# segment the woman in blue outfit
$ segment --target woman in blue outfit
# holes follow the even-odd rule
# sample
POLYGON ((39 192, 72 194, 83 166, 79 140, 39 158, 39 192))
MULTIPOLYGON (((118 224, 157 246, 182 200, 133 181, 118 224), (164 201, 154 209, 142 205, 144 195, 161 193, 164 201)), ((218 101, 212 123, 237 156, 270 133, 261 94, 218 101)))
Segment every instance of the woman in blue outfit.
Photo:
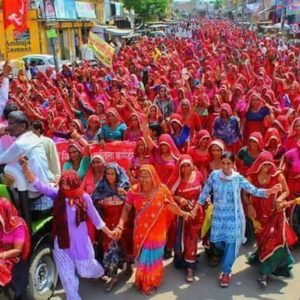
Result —
POLYGON ((195 207, 192 214, 195 216, 199 205, 204 205, 211 191, 213 192, 214 198, 214 208, 212 217, 211 232, 210 239, 218 249, 223 250, 223 257, 221 263, 222 272, 219 278, 221 287, 228 287, 230 282, 231 272, 233 264, 237 256, 241 244, 245 242, 245 217, 241 197, 241 189, 257 197, 266 198, 280 190, 281 186, 277 185, 269 189, 258 189, 245 179, 244 177, 234 170, 234 155, 229 152, 225 152, 222 156, 222 169, 213 171, 210 175, 198 200, 198 206, 195 207))

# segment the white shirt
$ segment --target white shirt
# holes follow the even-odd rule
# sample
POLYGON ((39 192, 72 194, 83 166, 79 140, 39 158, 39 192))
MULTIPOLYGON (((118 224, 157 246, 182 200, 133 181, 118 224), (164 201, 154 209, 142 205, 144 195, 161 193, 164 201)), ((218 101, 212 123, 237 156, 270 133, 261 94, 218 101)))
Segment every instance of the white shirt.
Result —
POLYGON ((9 88, 9 79, 5 77, 4 76, 1 87, 0 88, 0 117, 2 117, 3 112, 8 100, 9 88))
MULTIPOLYGON (((48 162, 43 142, 38 136, 31 131, 27 131, 18 137, 14 143, 5 151, 0 155, 0 164, 14 164, 18 165, 18 162, 21 157, 25 155, 28 157, 28 165, 29 167, 39 180, 46 183, 52 180, 54 176, 51 172, 48 167, 48 162)), ((37 191, 29 183, 28 188, 31 191, 37 191)))

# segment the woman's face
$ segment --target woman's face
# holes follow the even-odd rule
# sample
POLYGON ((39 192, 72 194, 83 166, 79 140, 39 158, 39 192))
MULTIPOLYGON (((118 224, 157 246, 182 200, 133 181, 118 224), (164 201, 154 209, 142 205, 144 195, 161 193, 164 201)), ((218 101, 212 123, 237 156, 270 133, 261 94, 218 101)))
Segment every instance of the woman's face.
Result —
POLYGON ((151 191, 151 190, 153 187, 153 181, 151 175, 148 171, 144 170, 142 170, 139 174, 138 178, 142 191, 151 191))
POLYGON ((88 125, 90 129, 95 130, 99 128, 99 122, 96 120, 89 120, 88 125))
POLYGON ((75 147, 71 146, 68 151, 70 159, 72 162, 79 161, 81 158, 81 154, 75 147))
POLYGON ((110 113, 108 113, 107 118, 108 116, 108 121, 111 123, 115 123, 116 122, 116 118, 114 114, 110 113))
POLYGON ((214 97, 213 100, 213 105, 215 106, 219 106, 219 101, 217 97, 214 97))
POLYGON ((111 185, 115 184, 117 179, 117 177, 115 169, 111 168, 108 168, 106 171, 106 176, 107 182, 111 185))
POLYGON ((183 99, 184 95, 182 90, 180 90, 179 89, 178 94, 179 99, 183 99))
POLYGON ((259 103, 259 98, 255 96, 253 98, 252 96, 251 103, 251 107, 254 108, 258 107, 259 103))
POLYGON ((192 165, 189 163, 183 163, 180 168, 181 174, 181 176, 186 178, 190 177, 191 173, 192 175, 193 168, 192 170, 192 165))
POLYGON ((300 121, 296 121, 298 122, 295 122, 294 126, 294 130, 296 134, 296 135, 300 135, 300 121))
POLYGON ((100 172, 102 171, 104 166, 102 161, 101 160, 101 159, 96 157, 96 159, 95 157, 92 161, 92 168, 93 172, 100 172))
POLYGON ((278 146, 278 142, 276 138, 271 138, 269 142, 269 147, 272 148, 276 148, 278 146))
POLYGON ((188 112, 189 110, 189 104, 184 102, 184 103, 181 104, 182 113, 183 112, 188 112))
POLYGON ((170 153, 170 149, 169 146, 163 143, 159 145, 160 153, 163 154, 168 154, 170 153))
POLYGON ((104 107, 101 103, 97 103, 95 107, 95 111, 97 115, 105 113, 104 112, 104 107))
POLYGON ((249 150, 256 151, 258 150, 258 146, 257 142, 251 139, 250 139, 248 143, 249 150))
POLYGON ((228 158, 223 158, 222 161, 222 170, 225 175, 231 175, 233 167, 234 166, 232 161, 228 158))
POLYGON ((70 131, 77 130, 78 130, 77 124, 75 122, 71 122, 70 125, 70 131))
POLYGON ((133 128, 138 128, 139 126, 139 122, 137 117, 135 116, 133 116, 130 118, 131 122, 133 128))
POLYGON ((137 151, 140 155, 141 154, 145 153, 146 147, 145 149, 145 144, 140 140, 139 140, 136 145, 137 151))
POLYGON ((166 95, 166 89, 165 88, 161 88, 159 91, 160 98, 161 97, 165 97, 166 95))
POLYGON ((62 179, 61 182, 61 188, 66 191, 70 190, 72 188, 70 186, 65 179, 62 179))
POLYGON ((179 132, 181 130, 181 126, 176 122, 172 122, 171 125, 174 131, 175 132, 179 132))
POLYGON ((263 174, 265 174, 269 173, 270 170, 272 166, 270 163, 266 162, 267 163, 264 163, 261 167, 259 172, 263 174))
POLYGON ((221 117, 226 119, 226 118, 230 117, 229 116, 228 112, 224 109, 222 109, 221 112, 221 117))
POLYGON ((150 111, 150 115, 151 117, 155 117, 156 115, 156 108, 155 107, 151 107, 150 111))
POLYGON ((201 143, 200 141, 199 146, 203 147, 204 149, 204 147, 207 148, 209 144, 209 138, 208 137, 204 137, 203 139, 202 137, 201 143))
POLYGON ((56 102, 56 107, 58 111, 62 111, 63 109, 63 105, 61 100, 60 100, 56 102))
POLYGON ((211 148, 211 153, 213 157, 213 158, 217 159, 215 158, 221 158, 222 154, 222 150, 219 146, 215 145, 212 145, 211 148))

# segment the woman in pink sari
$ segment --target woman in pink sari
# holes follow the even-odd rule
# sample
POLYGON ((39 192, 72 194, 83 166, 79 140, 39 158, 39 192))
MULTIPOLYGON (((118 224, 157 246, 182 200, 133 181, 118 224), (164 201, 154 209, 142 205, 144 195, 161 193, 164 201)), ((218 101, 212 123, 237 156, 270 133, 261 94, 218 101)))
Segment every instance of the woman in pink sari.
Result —
POLYGON ((142 120, 141 116, 137 113, 132 113, 130 116, 128 123, 128 126, 124 134, 124 140, 133 141, 131 142, 136 142, 139 138, 143 136, 142 121, 142 120))

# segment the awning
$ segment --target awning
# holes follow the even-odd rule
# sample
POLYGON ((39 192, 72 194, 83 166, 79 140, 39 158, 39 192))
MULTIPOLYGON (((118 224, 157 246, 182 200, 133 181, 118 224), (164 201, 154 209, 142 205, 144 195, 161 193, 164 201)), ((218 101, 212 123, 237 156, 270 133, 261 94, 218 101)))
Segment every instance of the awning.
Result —
POLYGON ((105 32, 108 34, 115 36, 127 36, 131 34, 133 34, 134 31, 130 29, 107 29, 109 28, 105 29, 105 32))

